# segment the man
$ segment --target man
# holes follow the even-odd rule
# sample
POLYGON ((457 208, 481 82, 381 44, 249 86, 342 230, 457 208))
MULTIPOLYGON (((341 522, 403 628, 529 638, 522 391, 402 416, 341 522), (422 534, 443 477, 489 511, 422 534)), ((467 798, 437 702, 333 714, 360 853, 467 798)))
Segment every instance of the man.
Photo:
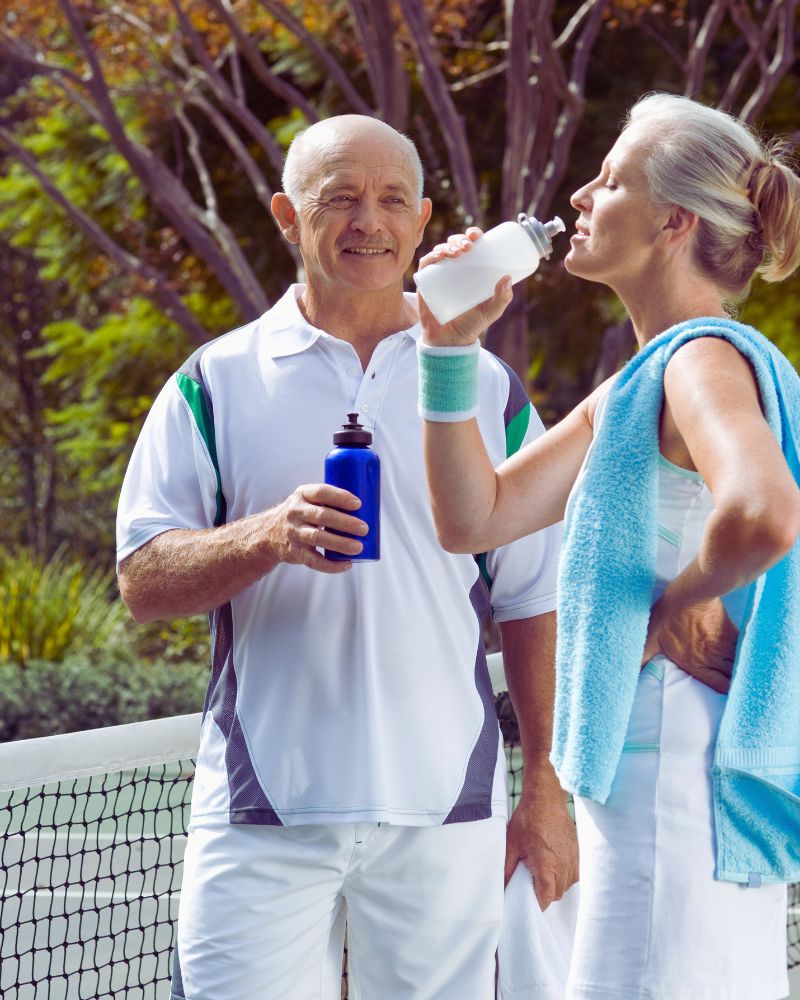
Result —
MULTIPOLYGON (((380 121, 345 115, 313 126, 294 141, 272 209, 286 239, 300 246, 308 283, 294 286, 262 318, 201 348, 164 388, 147 419, 123 486, 118 521, 119 582, 123 597, 137 620, 211 612, 214 662, 204 714, 184 872, 173 993, 175 1000, 338 997, 345 916, 352 993, 367 998, 488 998, 493 995, 494 959, 502 906, 506 803, 503 758, 481 637, 481 621, 489 602, 501 628, 510 682, 526 712, 525 739, 528 791, 509 835, 509 867, 525 856, 545 906, 576 878, 575 835, 547 758, 550 734, 557 528, 476 559, 444 553, 437 541, 427 497, 416 403, 416 299, 403 293, 403 281, 430 215, 418 156, 411 142, 380 121), (382 465, 382 550, 380 562, 359 565, 325 560, 319 547, 355 556, 362 544, 333 532, 364 533, 356 497, 318 482, 326 453, 347 412, 359 412, 382 465)), ((484 353, 481 372, 482 430, 496 462, 543 430, 520 384, 499 361, 484 353)))

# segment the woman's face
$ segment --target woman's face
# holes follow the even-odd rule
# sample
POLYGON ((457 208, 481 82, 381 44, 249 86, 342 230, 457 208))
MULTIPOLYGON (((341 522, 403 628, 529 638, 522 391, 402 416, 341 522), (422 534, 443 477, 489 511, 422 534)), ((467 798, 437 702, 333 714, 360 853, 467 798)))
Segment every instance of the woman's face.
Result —
POLYGON ((576 233, 571 239, 571 248, 565 260, 565 266, 570 273, 587 279, 604 283, 616 289, 628 287, 632 282, 645 279, 658 251, 658 236, 669 217, 668 207, 656 203, 651 198, 643 164, 648 146, 648 130, 643 124, 634 124, 624 130, 604 161, 599 175, 572 195, 571 204, 580 213, 576 222, 576 233))

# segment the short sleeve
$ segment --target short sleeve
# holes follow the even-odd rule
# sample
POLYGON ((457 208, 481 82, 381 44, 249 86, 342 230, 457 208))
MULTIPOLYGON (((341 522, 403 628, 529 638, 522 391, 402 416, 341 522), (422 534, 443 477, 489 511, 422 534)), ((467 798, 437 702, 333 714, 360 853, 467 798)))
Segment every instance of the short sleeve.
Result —
MULTIPOLYGON (((481 572, 489 589, 492 617, 498 622, 528 618, 556 610, 557 566, 564 525, 558 523, 524 537, 479 557, 481 572)), ((516 375, 509 371, 510 384, 505 416, 507 457, 545 433, 545 428, 516 375)))
POLYGON ((221 521, 222 495, 216 456, 210 406, 202 386, 179 372, 164 387, 152 406, 133 451, 122 486, 117 513, 117 564, 161 532, 173 529, 205 529, 221 521))

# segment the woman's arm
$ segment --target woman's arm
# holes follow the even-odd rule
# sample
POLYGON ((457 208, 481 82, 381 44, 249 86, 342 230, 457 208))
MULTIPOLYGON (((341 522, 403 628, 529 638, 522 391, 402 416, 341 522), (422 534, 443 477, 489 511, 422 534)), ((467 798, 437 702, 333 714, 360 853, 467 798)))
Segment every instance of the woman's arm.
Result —
POLYGON ((689 608, 702 610, 722 595, 750 582, 781 559, 794 545, 800 533, 800 492, 761 410, 756 380, 748 362, 731 344, 719 338, 698 338, 682 347, 669 362, 665 376, 665 410, 662 425, 662 449, 684 447, 714 496, 714 508, 706 523, 697 558, 669 584, 653 611, 645 654, 648 659, 668 643, 671 623, 689 608))
POLYGON ((425 422, 423 437, 430 497, 439 540, 446 550, 456 552, 479 552, 493 549, 561 520, 564 515, 566 503, 592 439, 593 432, 590 414, 594 411, 596 391, 558 424, 495 469, 487 455, 476 419, 454 423, 425 422))
MULTIPOLYGON (((431 502, 439 540, 445 549, 455 552, 475 552, 491 550, 562 519, 566 502, 592 439, 594 410, 603 385, 556 426, 495 470, 488 456, 475 418, 454 422, 424 421, 424 450, 431 502)), ((510 277, 498 282, 493 297, 447 324, 439 324, 420 296, 419 308, 424 343, 436 347, 463 347, 474 343, 503 312, 512 298, 510 277)), ((481 231, 473 228, 464 236, 451 237, 447 245, 440 245, 422 259, 420 267, 467 251, 481 231)))

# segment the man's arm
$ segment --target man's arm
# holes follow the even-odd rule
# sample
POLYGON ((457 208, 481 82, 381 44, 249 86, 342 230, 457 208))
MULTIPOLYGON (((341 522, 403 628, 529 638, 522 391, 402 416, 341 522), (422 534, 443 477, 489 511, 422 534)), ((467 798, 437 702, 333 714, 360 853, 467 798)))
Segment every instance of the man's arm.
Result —
POLYGON ((322 547, 348 555, 355 555, 362 549, 361 542, 330 531, 366 535, 367 525, 357 517, 334 508, 356 511, 361 503, 352 493, 324 484, 310 484, 298 487, 283 503, 265 511, 219 527, 198 530, 174 529, 160 533, 120 563, 118 577, 121 596, 135 619, 140 622, 204 613, 222 605, 282 562, 302 564, 320 572, 339 573, 350 569, 351 563, 327 560, 316 549, 322 547))
POLYGON ((575 827, 566 805, 566 794, 561 788, 549 759, 552 731, 555 684, 555 658, 556 614, 551 612, 531 618, 507 621, 500 624, 505 672, 510 696, 519 722, 523 759, 523 783, 521 799, 508 824, 505 870, 505 882, 509 880, 519 861, 523 861, 531 872, 539 905, 543 910, 578 880, 578 851, 575 827))

